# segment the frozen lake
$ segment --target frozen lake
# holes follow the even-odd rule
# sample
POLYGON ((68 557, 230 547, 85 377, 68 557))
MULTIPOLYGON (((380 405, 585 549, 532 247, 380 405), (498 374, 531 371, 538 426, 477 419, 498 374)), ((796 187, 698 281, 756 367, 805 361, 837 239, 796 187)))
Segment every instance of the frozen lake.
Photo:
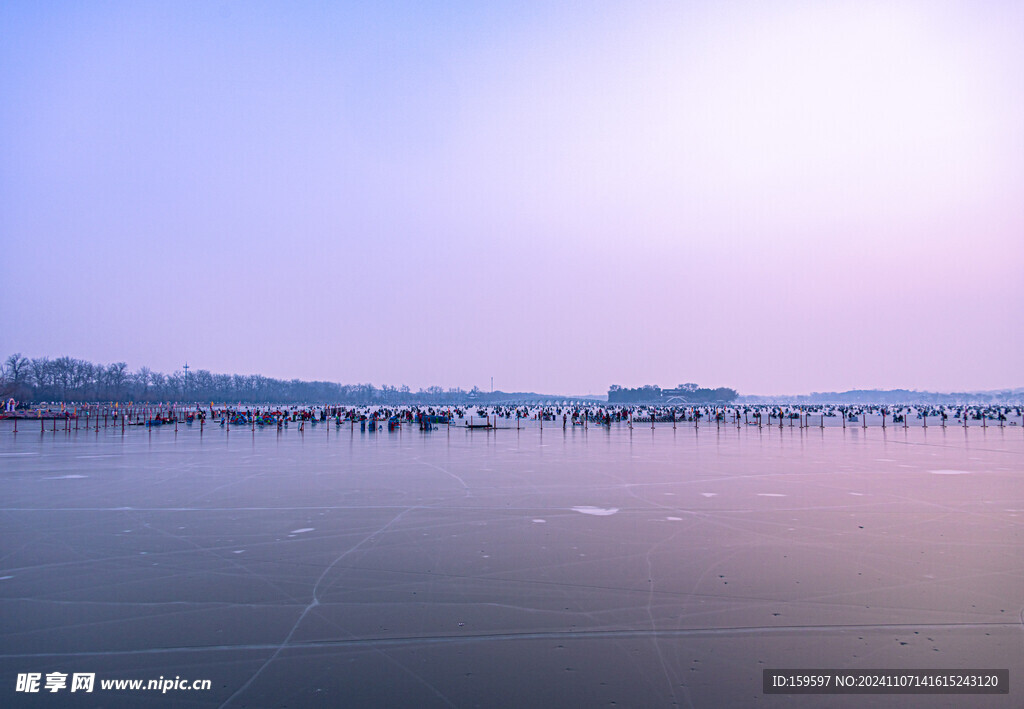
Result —
POLYGON ((256 430, 209 427, 52 432, 0 423, 0 587, 4 705, 209 706, 697 706, 1020 706, 1024 665, 1024 432, 1019 428, 704 428, 552 427, 489 431, 460 429, 367 434, 331 426, 256 430), (1010 696, 763 696, 760 672, 766 668, 1010 668, 1010 696), (15 676, 27 672, 96 673, 97 690, 90 696, 15 693, 15 676), (210 691, 100 691, 100 678, 212 679, 210 691))

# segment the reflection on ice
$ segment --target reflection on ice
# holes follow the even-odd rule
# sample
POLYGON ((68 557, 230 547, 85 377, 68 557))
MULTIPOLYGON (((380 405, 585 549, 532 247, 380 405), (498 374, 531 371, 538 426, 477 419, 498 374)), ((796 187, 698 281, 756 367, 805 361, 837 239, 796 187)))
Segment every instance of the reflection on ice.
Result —
MULTIPOLYGON (((1024 439, 1019 428, 770 428, 656 428, 619 426, 534 430, 403 430, 372 435, 324 426, 285 430, 163 429, 14 434, 0 426, 0 604, 0 677, 28 671, 95 671, 99 677, 210 676, 215 688, 193 706, 491 706, 672 706, 787 706, 789 697, 760 697, 763 667, 1004 667, 1022 673, 1020 532, 1024 497, 1024 439)), ((144 706, 148 697, 129 692, 104 699, 112 706, 144 706)), ((934 696, 899 697, 901 706, 932 707, 934 696)))

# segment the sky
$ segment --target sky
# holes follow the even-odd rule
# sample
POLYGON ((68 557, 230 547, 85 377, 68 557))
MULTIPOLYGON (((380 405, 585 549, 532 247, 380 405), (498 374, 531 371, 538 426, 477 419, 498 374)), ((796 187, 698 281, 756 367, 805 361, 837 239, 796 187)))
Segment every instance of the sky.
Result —
POLYGON ((194 370, 361 383, 494 389, 568 394, 605 393, 609 386, 701 384, 755 395, 886 387, 951 391, 1024 386, 1024 79, 1024 2, 762 1, 743 2, 10 2, 0 6, 0 355, 67 356, 171 373, 187 362, 194 370))

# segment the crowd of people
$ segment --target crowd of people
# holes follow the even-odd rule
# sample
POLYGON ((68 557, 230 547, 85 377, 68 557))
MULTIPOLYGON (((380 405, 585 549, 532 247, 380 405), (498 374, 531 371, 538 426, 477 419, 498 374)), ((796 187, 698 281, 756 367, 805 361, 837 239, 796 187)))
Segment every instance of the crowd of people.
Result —
POLYGON ((427 431, 440 426, 460 426, 472 428, 521 428, 528 425, 599 426, 650 424, 694 425, 787 426, 910 425, 979 425, 1018 426, 1024 424, 1024 405, 801 405, 616 405, 567 402, 560 404, 529 404, 488 406, 384 406, 306 405, 287 406, 170 404, 137 407, 123 404, 40 407, 3 413, 7 418, 77 421, 83 419, 121 426, 159 426, 167 424, 276 427, 328 425, 358 427, 363 431, 392 430, 411 425, 427 431))

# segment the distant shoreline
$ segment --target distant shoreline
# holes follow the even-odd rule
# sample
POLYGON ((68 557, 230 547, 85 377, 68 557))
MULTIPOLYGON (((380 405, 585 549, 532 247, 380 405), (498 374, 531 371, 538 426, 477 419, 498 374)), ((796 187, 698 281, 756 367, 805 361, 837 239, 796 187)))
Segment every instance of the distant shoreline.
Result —
POLYGON ((671 390, 651 385, 632 389, 612 385, 607 396, 494 391, 433 386, 413 391, 406 385, 343 384, 325 381, 281 380, 258 375, 216 374, 186 365, 173 374, 157 373, 144 366, 131 372, 124 361, 105 365, 64 356, 54 359, 47 357, 29 358, 17 353, 7 356, 0 369, 0 396, 3 402, 112 402, 157 403, 173 401, 232 402, 267 404, 329 403, 336 405, 409 405, 434 406, 569 403, 599 405, 754 405, 871 404, 882 405, 915 404, 949 405, 1014 403, 1024 399, 1024 387, 950 393, 901 389, 868 389, 789 395, 742 395, 727 386, 709 390, 690 383, 671 390))

